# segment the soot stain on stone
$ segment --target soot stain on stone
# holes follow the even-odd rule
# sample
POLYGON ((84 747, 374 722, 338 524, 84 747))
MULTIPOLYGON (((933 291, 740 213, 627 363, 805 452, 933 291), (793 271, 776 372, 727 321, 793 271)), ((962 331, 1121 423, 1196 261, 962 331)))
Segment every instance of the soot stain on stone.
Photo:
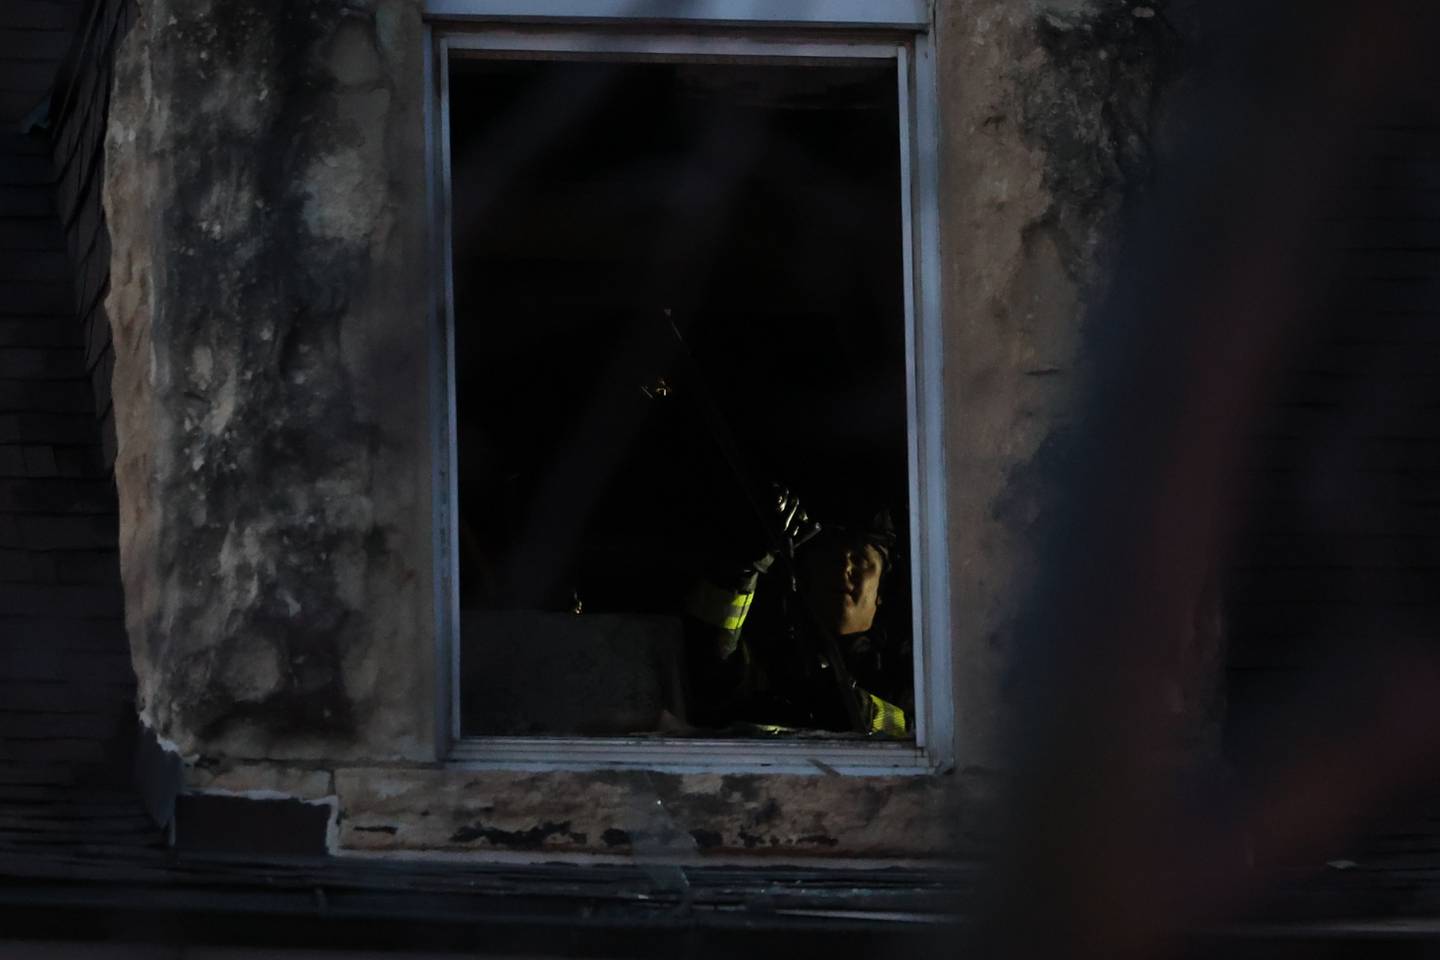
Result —
POLYGON ((857 805, 857 816, 860 821, 866 823, 876 822, 882 810, 889 800, 890 794, 889 790, 882 790, 869 787, 861 792, 857 805))
POLYGON ((773 823, 782 813, 780 805, 773 797, 765 801, 750 817, 751 823, 757 826, 773 823))
POLYGON ((759 799, 760 793, 754 777, 745 775, 732 775, 722 776, 720 793, 734 796, 744 801, 753 802, 759 799))
POLYGON ((701 829, 692 829, 690 834, 697 844, 700 849, 709 849, 717 847, 721 845, 723 841, 722 835, 716 831, 701 829))
POLYGON ((398 831, 398 827, 391 825, 357 825, 352 829, 356 832, 373 833, 382 833, 394 836, 398 831))
POLYGON ((629 833, 625 830, 614 828, 609 828, 604 831, 601 836, 602 841, 607 847, 628 846, 632 843, 632 839, 629 833))
POLYGON ((516 849, 539 849, 549 839, 558 837, 563 838, 573 844, 583 846, 588 840, 586 833, 571 831, 572 820, 560 822, 547 821, 525 830, 505 830, 476 823, 460 828, 449 837, 451 843, 471 843, 483 839, 492 846, 516 849))
POLYGON ((342 651, 353 645, 353 625, 328 558, 358 545, 372 558, 384 554, 384 536, 372 526, 325 516, 305 494, 322 477, 350 489, 370 459, 373 428, 362 422, 356 384, 341 362, 340 333, 368 256, 364 248, 310 237, 306 224, 307 195, 298 174, 314 157, 332 154, 337 141, 336 84, 318 53, 343 18, 339 0, 320 0, 302 7, 282 0, 235 0, 151 29, 173 41, 151 46, 151 67, 161 90, 227 93, 226 84, 263 85, 269 96, 255 102, 253 123, 238 134, 228 114, 202 110, 175 112, 168 145, 181 164, 159 224, 161 238, 174 252, 175 276, 154 326, 160 367, 173 373, 160 379, 155 400, 175 414, 181 468, 156 478, 156 492, 172 505, 161 533, 165 555, 195 560, 221 557, 234 531, 251 533, 254 543, 230 571, 228 591, 188 591, 156 614, 150 633, 161 638, 169 621, 213 622, 224 616, 215 657, 188 674, 174 668, 186 658, 151 654, 172 695, 173 708, 205 739, 248 725, 278 735, 298 730, 352 737, 358 720, 344 683, 342 651), (279 653, 281 667, 272 687, 238 703, 226 688, 227 663, 244 660, 256 639, 279 653), (269 317, 264 327, 215 320, 219 303, 234 317, 269 317), (189 357, 214 357, 214 372, 195 377, 189 357), (224 418, 212 419, 220 389, 228 389, 224 418), (236 222, 219 219, 229 210, 252 211, 236 222), (285 492, 257 500, 257 488, 285 492))
POLYGON ((1026 71, 1019 79, 1025 137, 1046 151, 1045 183, 1054 198, 1047 214, 1035 225, 1052 233, 1068 273, 1084 283, 1101 252, 1092 247, 1129 192, 1144 189, 1153 168, 1152 132, 1156 126, 1159 95, 1171 78, 1180 41, 1164 18, 1137 18, 1124 4, 1113 4, 1076 16, 1041 15, 1036 22, 1036 38, 1049 59, 1043 68, 1026 71))

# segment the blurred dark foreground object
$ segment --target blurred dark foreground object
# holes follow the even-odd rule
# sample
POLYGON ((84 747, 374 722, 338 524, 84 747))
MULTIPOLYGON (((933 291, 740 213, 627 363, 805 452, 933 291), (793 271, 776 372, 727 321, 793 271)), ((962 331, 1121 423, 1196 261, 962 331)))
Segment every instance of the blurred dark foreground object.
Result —
MULTIPOLYGON (((986 956, 1148 956, 1233 951, 1236 942, 1196 936, 1264 914, 1307 877, 1349 868, 1334 858, 1440 778, 1440 554, 1414 550, 1422 510, 1392 515, 1395 552, 1363 557, 1374 532, 1353 528, 1328 563, 1315 559, 1315 531, 1395 504, 1394 488, 1353 482, 1377 469, 1363 441, 1330 458, 1311 454, 1357 436, 1405 439, 1440 412, 1440 221, 1434 205, 1440 183, 1440 74, 1431 51, 1440 17, 1434 3, 1288 4, 1213 3, 1161 10, 1196 31, 1185 43, 1183 77, 1164 106, 1174 138, 1160 149, 1154 181, 1128 212, 1108 287, 1085 320, 1090 380, 1072 431, 1049 446, 1036 468, 1052 497, 1036 526, 1037 577, 1021 614, 1009 687, 1014 784, 990 905, 974 933, 986 956), (1281 520, 1271 494, 1296 507, 1284 535, 1304 553, 1302 584, 1282 574, 1285 551, 1258 551, 1281 520), (1279 649, 1302 664, 1275 682, 1240 668, 1279 649), (1288 430, 1309 443, 1277 471, 1272 464, 1288 430), (1238 705, 1220 750, 1226 691, 1238 705), (1389 155, 1398 133, 1411 161, 1389 155), (1383 348, 1387 318, 1401 339, 1383 348)), ((1311 899, 1331 922, 1398 908, 1440 919, 1440 894, 1378 901, 1352 882, 1352 896, 1311 899)), ((1388 465, 1395 476, 1420 477, 1414 495, 1440 503, 1440 449, 1433 426, 1388 465)), ((1420 842, 1432 869, 1440 866, 1440 844, 1420 842)))

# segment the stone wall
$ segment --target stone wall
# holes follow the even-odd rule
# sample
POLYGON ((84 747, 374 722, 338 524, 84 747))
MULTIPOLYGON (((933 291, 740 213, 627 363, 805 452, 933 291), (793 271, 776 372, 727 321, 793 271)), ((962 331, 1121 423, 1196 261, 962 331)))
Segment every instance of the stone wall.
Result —
POLYGON ((946 0, 937 3, 946 415, 959 773, 897 779, 448 771, 432 768, 434 696, 430 486, 421 49, 417 0, 297 4, 276 0, 147 0, 120 58, 110 133, 106 198, 116 249, 109 309, 116 328, 115 394, 127 611, 145 721, 190 758, 193 789, 339 797, 340 842, 354 848, 931 856, 978 842, 994 772, 1003 772, 1004 676, 1013 664, 1015 624, 1036 563, 1030 531, 1048 498, 1031 465, 1070 420, 1081 389, 1083 310, 1104 284, 1117 213, 1149 176, 1149 137, 1174 31, 1152 5, 946 0))
POLYGON ((1151 177, 1159 101, 1178 59, 1176 32, 1151 4, 1059 2, 1020 4, 999 1, 937 3, 943 144, 941 192, 950 508, 957 717, 964 763, 1002 770, 1008 766, 1006 686, 1014 688, 1017 620, 1042 558, 1036 531, 1044 527, 1063 476, 1045 463, 1048 449, 1075 428, 1088 385, 1085 313, 1102 297, 1114 262, 1122 207, 1142 195, 1151 177))
POLYGON ((105 198, 115 249, 108 311, 114 325, 122 563, 143 720, 184 752, 267 757, 430 757, 433 734, 429 678, 431 589, 425 244, 420 25, 417 2, 217 2, 145 2, 119 56, 109 130, 105 198))

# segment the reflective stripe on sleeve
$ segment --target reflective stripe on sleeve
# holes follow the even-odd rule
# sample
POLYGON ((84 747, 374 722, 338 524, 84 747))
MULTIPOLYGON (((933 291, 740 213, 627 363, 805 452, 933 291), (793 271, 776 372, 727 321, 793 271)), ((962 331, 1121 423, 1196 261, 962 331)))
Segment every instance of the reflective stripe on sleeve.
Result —
POLYGON ((870 705, 870 713, 869 732, 902 737, 907 731, 905 713, 901 708, 871 694, 867 694, 870 705))
POLYGON ((688 612, 701 621, 726 631, 737 631, 743 626, 754 597, 754 591, 746 592, 722 589, 709 582, 702 582, 693 590, 687 605, 688 612))

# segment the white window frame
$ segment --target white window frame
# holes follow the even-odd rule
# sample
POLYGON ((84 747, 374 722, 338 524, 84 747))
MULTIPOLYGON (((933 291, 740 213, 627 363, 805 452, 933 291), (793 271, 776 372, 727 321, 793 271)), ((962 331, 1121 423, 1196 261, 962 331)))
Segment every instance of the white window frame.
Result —
POLYGON ((435 282, 431 301, 435 471, 436 758, 461 769, 580 770, 635 768, 671 772, 743 772, 875 775, 920 774, 950 769, 955 757, 954 694, 950 621, 943 418, 938 201, 938 108, 928 0, 425 0, 427 97, 425 116, 435 282), (455 413, 455 387, 448 67, 453 56, 525 56, 586 59, 822 63, 892 60, 897 67, 906 343, 910 558, 916 707, 914 742, 830 739, 738 740, 650 737, 461 737, 460 725, 458 554, 455 413))

